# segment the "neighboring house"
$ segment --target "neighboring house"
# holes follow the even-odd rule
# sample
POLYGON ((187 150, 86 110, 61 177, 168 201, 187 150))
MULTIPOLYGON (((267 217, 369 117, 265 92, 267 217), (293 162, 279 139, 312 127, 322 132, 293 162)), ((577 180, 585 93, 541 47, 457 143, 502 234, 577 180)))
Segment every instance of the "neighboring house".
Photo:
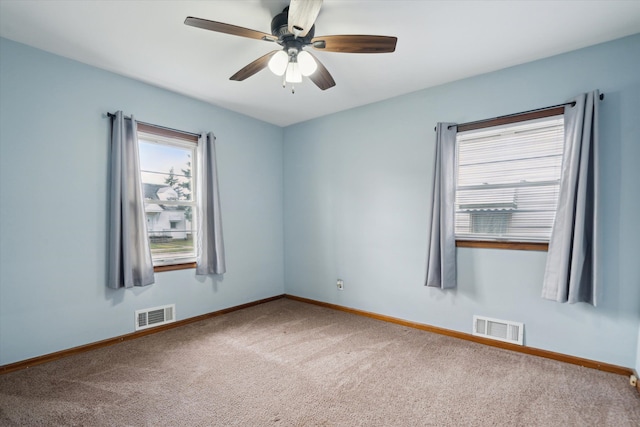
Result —
MULTIPOLYGON (((189 222, 186 218, 184 208, 176 206, 170 206, 157 203, 145 203, 145 210, 147 221, 148 232, 152 242, 165 242, 174 239, 187 239, 188 235, 187 231, 191 228, 189 222)), ((157 201, 178 200, 178 195, 174 189, 165 185, 143 183, 143 187, 144 197, 145 201, 152 200, 157 201)))
POLYGON ((491 188, 486 190, 462 191, 458 191, 459 214, 457 217, 458 224, 456 230, 462 234, 485 234, 493 238, 498 238, 506 235, 510 232, 512 220, 515 212, 517 220, 517 190, 512 188, 502 189, 491 188), (481 203, 466 203, 466 201, 475 199, 484 201, 481 203))

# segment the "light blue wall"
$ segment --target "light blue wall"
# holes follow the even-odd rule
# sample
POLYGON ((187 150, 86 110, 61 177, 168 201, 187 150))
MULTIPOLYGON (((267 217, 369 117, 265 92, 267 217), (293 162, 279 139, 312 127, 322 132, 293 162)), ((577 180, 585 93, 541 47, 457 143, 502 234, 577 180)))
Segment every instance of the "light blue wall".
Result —
POLYGON ((132 332, 135 309, 175 303, 177 318, 182 319, 283 293, 283 235, 282 212, 283 196, 282 129, 223 109, 6 40, 0 39, 0 365, 132 332), (228 273, 221 277, 195 278, 194 269, 156 274, 156 285, 129 290, 110 290, 105 286, 107 251, 107 211, 109 123, 104 114, 119 109, 144 121, 194 132, 212 130, 216 135, 223 223, 228 273))
POLYGON ((637 366, 637 348, 640 305, 640 263, 638 259, 640 195, 640 35, 440 86, 288 127, 284 132, 285 232, 285 288, 287 293, 470 333, 473 314, 525 322, 525 345, 629 367, 637 366), (444 291, 424 287, 428 225, 434 150, 434 126, 438 121, 467 122, 561 103, 575 95, 598 88, 607 94, 601 109, 602 223, 604 231, 602 264, 604 296, 598 308, 583 304, 568 305, 544 300, 540 297, 546 252, 458 248, 459 289, 444 291), (344 279, 345 291, 336 291, 336 278, 344 279))
POLYGON ((132 332, 134 310, 176 302, 178 320, 285 292, 448 328, 469 332, 473 313, 525 322, 526 345, 640 369, 640 264, 637 260, 640 167, 640 34, 625 39, 415 93, 282 129, 185 97, 0 38, 0 365, 132 332), (459 289, 445 292, 423 287, 434 140, 433 127, 437 121, 469 121, 554 104, 596 87, 607 93, 602 108, 602 163, 605 290, 601 307, 556 304, 539 298, 546 253, 479 249, 459 249, 459 289), (155 286, 113 292, 105 287, 109 124, 103 113, 119 109, 141 120, 196 132, 213 129, 218 138, 218 155, 228 272, 223 278, 197 279, 191 270, 158 274, 155 286), (337 292, 334 280, 344 278, 346 290, 337 292))

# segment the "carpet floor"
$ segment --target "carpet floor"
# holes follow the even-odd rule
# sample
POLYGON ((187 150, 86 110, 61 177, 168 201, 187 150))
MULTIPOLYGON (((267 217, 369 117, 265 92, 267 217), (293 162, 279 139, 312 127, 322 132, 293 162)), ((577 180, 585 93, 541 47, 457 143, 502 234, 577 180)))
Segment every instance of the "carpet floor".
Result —
POLYGON ((490 347, 287 299, 280 299, 218 317, 0 376, 0 426, 433 426, 640 426, 640 395, 628 385, 627 377, 490 347))

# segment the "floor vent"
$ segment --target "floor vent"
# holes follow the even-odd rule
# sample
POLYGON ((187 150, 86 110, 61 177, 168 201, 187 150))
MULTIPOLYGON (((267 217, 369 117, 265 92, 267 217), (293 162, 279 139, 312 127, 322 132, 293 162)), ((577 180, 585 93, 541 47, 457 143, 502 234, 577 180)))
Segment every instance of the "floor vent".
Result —
POLYGON ((516 344, 523 345, 523 334, 524 324, 517 322, 500 320, 474 315, 473 320, 473 335, 480 336, 505 342, 516 344))
POLYGON ((136 331, 173 322, 175 321, 175 304, 174 304, 140 310, 135 311, 135 315, 136 331))

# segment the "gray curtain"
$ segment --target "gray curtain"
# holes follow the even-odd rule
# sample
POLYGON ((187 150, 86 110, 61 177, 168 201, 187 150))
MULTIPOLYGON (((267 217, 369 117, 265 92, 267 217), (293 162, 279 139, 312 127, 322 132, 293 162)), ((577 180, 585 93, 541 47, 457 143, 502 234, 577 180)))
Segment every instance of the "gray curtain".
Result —
POLYGON ((435 158, 430 235, 427 258, 427 273, 426 286, 444 288, 456 288, 456 253, 454 224, 455 220, 455 147, 457 128, 456 124, 446 123, 438 123, 436 127, 436 154, 435 158))
POLYGON ((109 249, 108 286, 114 288, 150 285, 154 283, 154 275, 152 259, 148 240, 141 179, 137 135, 137 125, 134 118, 128 119, 124 118, 122 111, 118 111, 112 119, 111 152, 111 166, 109 249))
POLYGON ((198 156, 199 160, 198 199, 197 220, 198 224, 197 257, 196 275, 216 274, 223 274, 226 270, 219 197, 215 147, 215 136, 211 133, 201 135, 198 145, 198 156))
POLYGON ((597 205, 598 197, 598 115, 599 91, 593 91, 571 100, 576 105, 565 107, 565 143, 558 205, 555 222, 550 240, 543 285, 542 298, 565 303, 586 302, 595 306, 597 301, 598 219, 597 205))

